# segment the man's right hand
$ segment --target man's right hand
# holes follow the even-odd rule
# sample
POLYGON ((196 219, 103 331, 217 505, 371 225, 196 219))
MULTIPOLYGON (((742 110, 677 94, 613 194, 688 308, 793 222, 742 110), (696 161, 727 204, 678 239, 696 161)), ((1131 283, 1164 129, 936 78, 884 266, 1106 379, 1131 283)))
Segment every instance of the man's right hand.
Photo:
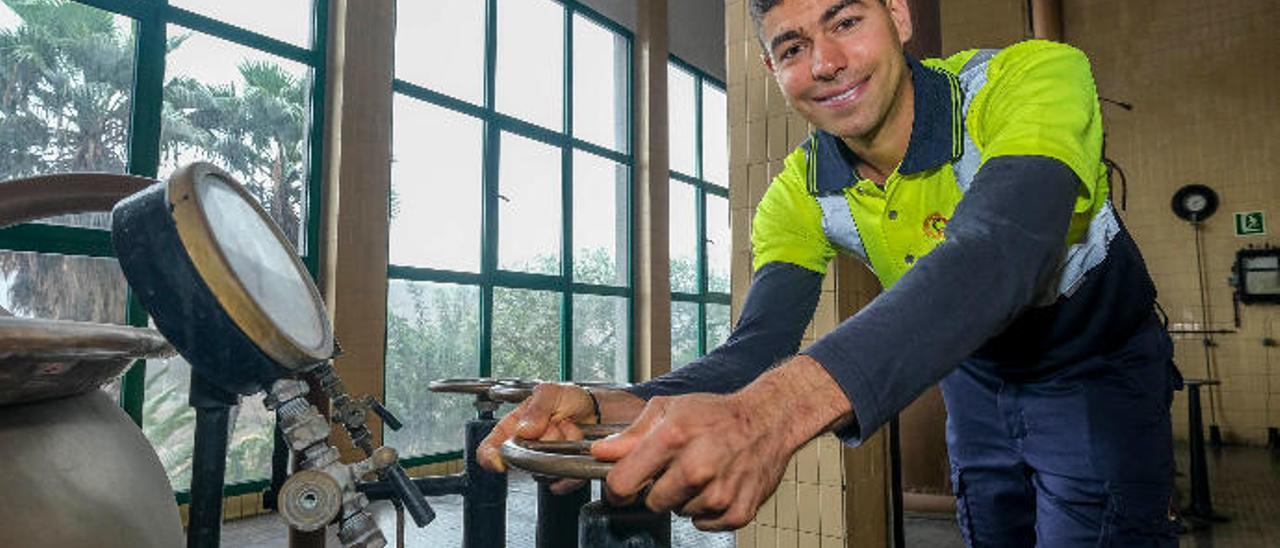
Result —
MULTIPOLYGON (((509 439, 514 438, 548 441, 569 440, 580 440, 584 437, 577 424, 597 422, 596 411, 587 389, 573 384, 544 383, 535 387, 531 396, 495 425, 492 431, 480 444, 477 455, 478 464, 491 471, 506 472, 506 463, 501 459, 500 446, 509 439)), ((600 403, 602 415, 608 419, 616 415, 626 415, 625 420, 629 421, 643 404, 643 400, 623 391, 596 389, 595 393, 600 403), (610 405, 620 401, 635 400, 629 405, 610 405)))

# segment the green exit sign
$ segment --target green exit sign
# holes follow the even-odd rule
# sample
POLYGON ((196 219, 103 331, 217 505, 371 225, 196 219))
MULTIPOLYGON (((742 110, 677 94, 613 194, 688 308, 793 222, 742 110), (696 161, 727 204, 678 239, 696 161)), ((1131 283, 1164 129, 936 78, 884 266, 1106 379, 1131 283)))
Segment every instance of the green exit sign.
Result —
POLYGON ((1235 232, 1237 236, 1261 235, 1265 234, 1265 223, 1263 211, 1252 211, 1250 212, 1238 212, 1234 213, 1235 225, 1235 232))

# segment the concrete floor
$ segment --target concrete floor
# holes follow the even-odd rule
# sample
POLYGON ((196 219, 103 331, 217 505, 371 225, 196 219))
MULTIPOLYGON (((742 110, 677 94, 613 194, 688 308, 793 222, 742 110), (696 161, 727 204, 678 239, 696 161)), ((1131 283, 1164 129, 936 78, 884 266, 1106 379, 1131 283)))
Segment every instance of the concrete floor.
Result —
MULTIPOLYGON (((1179 537, 1179 548, 1280 548, 1280 453, 1252 447, 1224 447, 1216 450, 1210 449, 1206 453, 1214 511, 1231 519, 1225 523, 1216 523, 1206 527, 1202 523, 1186 522, 1192 529, 1179 537)), ((954 519, 948 516, 908 515, 904 525, 907 548, 963 548, 963 543, 954 519)), ((1187 445, 1178 445, 1175 449, 1180 474, 1177 481, 1181 504, 1186 505, 1189 500, 1189 479, 1185 472, 1188 468, 1189 456, 1187 445)))
MULTIPOLYGON (((461 496, 428 497, 437 517, 433 523, 422 529, 415 528, 411 520, 406 516, 406 540, 404 548, 447 548, 461 546, 462 533, 461 496)), ((509 478, 507 533, 507 548, 535 548, 536 484, 527 473, 514 472, 509 478)), ((287 532, 279 517, 273 514, 226 523, 223 528, 222 545, 227 548, 277 548, 286 546, 287 532)), ((672 523, 673 548, 734 548, 734 536, 730 533, 709 534, 695 530, 687 519, 676 518, 672 523)), ((395 539, 391 538, 396 528, 395 513, 386 502, 374 503, 375 515, 391 546, 395 547, 395 539)), ((327 546, 341 546, 331 532, 327 546)))
MULTIPOLYGON (((1232 520, 1192 531, 1180 536, 1180 548, 1280 548, 1280 454, 1259 448, 1226 447, 1207 452, 1214 509, 1232 520)), ((421 531, 408 525, 406 547, 453 548, 461 544, 461 498, 456 496, 430 498, 438 516, 436 522, 421 531)), ((534 548, 533 529, 536 494, 535 485, 527 475, 512 476, 507 529, 508 548, 534 548)), ((286 547, 286 529, 274 514, 224 524, 223 546, 230 548, 286 547)), ((905 520, 906 546, 910 548, 963 548, 963 543, 954 521, 950 516, 908 515, 905 520)), ((732 535, 699 533, 685 520, 673 525, 673 546, 693 548, 730 548, 734 546, 732 535)), ((385 531, 395 531, 394 514, 380 502, 377 516, 385 531)), ((1187 446, 1177 446, 1179 470, 1187 470, 1187 446)), ((1179 490, 1185 505, 1189 482, 1185 474, 1178 477, 1179 490)), ((334 538, 328 546, 339 546, 334 538)))

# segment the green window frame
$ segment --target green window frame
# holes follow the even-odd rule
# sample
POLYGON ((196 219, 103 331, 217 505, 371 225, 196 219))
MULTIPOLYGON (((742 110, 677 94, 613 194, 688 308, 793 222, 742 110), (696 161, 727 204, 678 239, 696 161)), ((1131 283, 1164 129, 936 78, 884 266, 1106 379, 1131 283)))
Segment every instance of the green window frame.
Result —
MULTIPOLYGON (((388 264, 389 285, 395 281, 441 283, 478 289, 478 362, 473 374, 483 377, 494 375, 494 324, 495 290, 530 290, 552 292, 558 294, 559 341, 558 380, 574 380, 574 296, 594 296, 626 298, 627 382, 633 381, 634 295, 631 264, 634 167, 630 129, 632 125, 632 32, 575 0, 546 0, 563 8, 563 36, 562 129, 550 129, 503 112, 497 107, 498 0, 485 0, 483 94, 480 105, 396 77, 392 87, 396 99, 406 98, 476 119, 482 124, 481 211, 480 266, 476 273, 435 268, 388 264), (548 274, 503 270, 499 265, 499 180, 501 145, 504 135, 526 139, 558 150, 560 159, 561 220, 558 273, 548 274), (574 281, 574 152, 585 152, 623 167, 626 171, 625 207, 618 207, 619 226, 624 226, 626 268, 617 276, 626 282, 616 286, 574 281), (620 149, 616 150, 585 140, 574 133, 574 21, 576 15, 620 37, 625 44, 623 73, 614 75, 624 77, 622 114, 626 126, 620 149)), ((406 454, 403 463, 407 467, 458 459, 462 456, 461 449, 427 454, 406 454)), ((409 411, 392 409, 404 417, 409 411)))
MULTIPOLYGON (((319 224, 323 119, 325 98, 328 14, 328 0, 313 0, 310 18, 311 47, 303 47, 169 4, 167 0, 73 0, 133 20, 135 56, 127 147, 127 173, 155 178, 161 162, 160 140, 168 24, 180 25, 186 29, 303 65, 312 71, 307 85, 307 115, 304 158, 305 165, 303 222, 299 234, 302 261, 314 277, 318 269, 319 224)), ((28 223, 0 229, 0 250, 92 257, 115 257, 108 230, 34 223, 28 223)), ((122 381, 120 405, 141 428, 147 361, 139 359, 128 371, 122 381)), ((270 483, 268 478, 226 485, 224 496, 233 496, 261 491, 270 483)), ((138 301, 130 295, 125 319, 132 326, 148 326, 148 318, 138 301)), ((189 490, 174 492, 179 504, 189 502, 189 490)))
MULTIPOLYGON (((685 173, 672 166, 669 175, 674 184, 684 184, 692 187, 695 197, 696 229, 696 286, 694 292, 680 291, 673 287, 671 294, 673 312, 682 303, 696 306, 696 356, 703 356, 715 346, 708 332, 708 305, 719 305, 727 308, 731 303, 730 292, 718 291, 709 288, 707 202, 710 195, 727 201, 729 194, 726 180, 723 186, 709 180, 706 167, 703 88, 710 87, 722 93, 726 90, 724 83, 672 54, 668 63, 668 72, 678 70, 693 76, 695 133, 693 137, 694 147, 694 173, 685 173)), ((677 334, 673 323, 673 369, 685 364, 677 362, 674 353, 677 334)))

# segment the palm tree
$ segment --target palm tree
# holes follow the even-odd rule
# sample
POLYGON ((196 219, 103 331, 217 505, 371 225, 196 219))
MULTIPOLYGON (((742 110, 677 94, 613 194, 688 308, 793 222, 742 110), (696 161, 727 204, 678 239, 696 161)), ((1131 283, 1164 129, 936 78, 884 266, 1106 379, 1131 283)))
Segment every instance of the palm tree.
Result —
POLYGON ((231 84, 205 84, 188 77, 173 78, 165 86, 165 108, 162 126, 162 145, 171 164, 176 164, 180 158, 201 154, 218 163, 240 179, 276 222, 290 241, 297 244, 302 222, 302 205, 305 169, 306 82, 276 64, 267 62, 244 62, 238 68, 244 86, 242 90, 231 84))
MULTIPOLYGON (((60 0, 0 0, 22 19, 16 27, 0 30, 0 179, 66 171, 125 171, 132 96, 134 45, 131 31, 116 25, 112 14, 79 3, 60 0)), ((304 178, 306 83, 272 63, 246 63, 240 67, 243 87, 206 85, 189 78, 171 78, 165 85, 162 107, 164 119, 160 146, 163 159, 205 158, 218 162, 242 179, 295 243, 300 232, 304 178)), ((122 323, 126 304, 124 281, 116 264, 108 259, 0 251, 0 287, 5 287, 10 308, 19 315, 122 323)), ((185 404, 185 363, 157 362, 147 378, 144 427, 179 485, 190 472, 191 410, 185 404)), ((258 413, 237 430, 237 445, 231 448, 229 470, 259 475, 269 457, 270 430, 258 413)), ((53 219, 57 223, 100 229, 110 226, 106 213, 53 219)), ((181 47, 188 35, 169 38, 168 52, 181 47)))
MULTIPOLYGON (((23 21, 15 28, 0 30, 0 176, 15 177, 62 171, 124 171, 132 73, 132 38, 114 25, 111 14, 78 4, 40 0, 3 0, 23 21)), ((7 277, 10 306, 19 314, 55 318, 113 322, 123 322, 125 302, 124 282, 117 266, 109 260, 5 252, 0 254, 0 273, 7 277)), ((103 228, 109 223, 107 214, 89 214, 50 220, 57 223, 103 228)))
POLYGON ((3 0, 24 22, 16 28, 0 31, 0 133, 5 150, 0 156, 0 172, 9 177, 25 176, 52 171, 124 171, 133 59, 132 36, 117 29, 110 14, 84 5, 44 0, 3 0))

